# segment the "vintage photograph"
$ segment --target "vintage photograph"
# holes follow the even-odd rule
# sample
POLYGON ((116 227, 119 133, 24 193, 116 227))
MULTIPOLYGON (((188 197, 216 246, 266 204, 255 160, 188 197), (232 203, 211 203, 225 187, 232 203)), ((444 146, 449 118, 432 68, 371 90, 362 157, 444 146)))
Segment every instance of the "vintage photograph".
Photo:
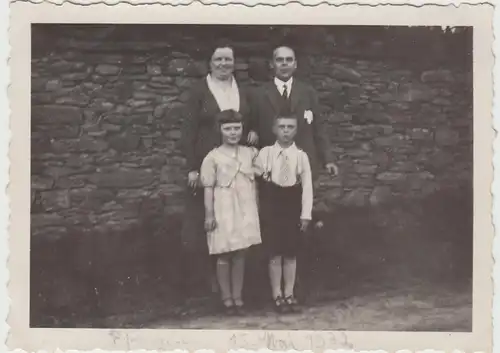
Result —
MULTIPOLYGON (((83 15, 70 21, 38 20, 35 15, 23 27, 29 34, 25 66, 24 99, 16 101, 26 112, 24 147, 30 150, 24 171, 30 173, 13 189, 23 190, 26 238, 26 319, 30 329, 67 329, 86 341, 83 332, 108 332, 114 343, 124 339, 128 350, 133 339, 116 332, 194 332, 178 344, 180 348, 209 332, 245 331, 247 336, 232 336, 231 345, 246 348, 296 349, 292 338, 281 345, 256 333, 281 331, 291 337, 307 332, 341 332, 343 336, 323 337, 312 349, 333 348, 348 337, 342 333, 375 332, 415 334, 446 333, 469 346, 464 336, 479 333, 489 335, 475 313, 489 303, 489 292, 478 293, 479 285, 489 290, 487 272, 491 255, 488 199, 478 203, 479 197, 487 197, 492 174, 488 160, 491 105, 484 108, 491 94, 486 72, 478 69, 481 28, 465 22, 453 26, 450 21, 432 24, 384 24, 332 22, 288 23, 223 22, 216 15, 207 21, 147 22, 90 20, 83 15), (478 89, 479 79, 487 85, 478 89)), ((135 349, 146 348, 145 341, 135 336, 135 349)))
POLYGON ((35 327, 265 329, 472 331, 472 186, 473 146, 472 27, 384 26, 289 26, 32 24, 31 113, 31 223, 30 326, 35 327))

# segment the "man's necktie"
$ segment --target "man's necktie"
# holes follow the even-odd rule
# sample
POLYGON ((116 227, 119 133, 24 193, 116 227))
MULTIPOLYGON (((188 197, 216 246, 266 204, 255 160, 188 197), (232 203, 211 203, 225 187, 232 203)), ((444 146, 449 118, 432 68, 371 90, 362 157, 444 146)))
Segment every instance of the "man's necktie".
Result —
POLYGON ((285 101, 289 100, 288 99, 288 94, 287 85, 284 85, 283 93, 282 96, 285 101))
POLYGON ((285 114, 289 114, 290 108, 290 104, 288 94, 287 85, 284 85, 283 93, 282 94, 281 113, 287 115, 285 114))

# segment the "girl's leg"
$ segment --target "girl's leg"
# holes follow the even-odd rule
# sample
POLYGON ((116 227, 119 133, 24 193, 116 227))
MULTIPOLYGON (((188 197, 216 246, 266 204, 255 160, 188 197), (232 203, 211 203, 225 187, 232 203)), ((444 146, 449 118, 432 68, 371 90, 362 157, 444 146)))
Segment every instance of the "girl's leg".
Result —
POLYGON ((284 260, 283 272, 284 282, 284 297, 293 297, 296 275, 296 270, 297 264, 296 257, 285 257, 284 260))
POLYGON ((275 256, 270 259, 269 264, 269 273, 272 292, 273 299, 275 299, 282 296, 281 284, 282 278, 282 256, 275 256))
POLYGON ((209 275, 210 287, 213 294, 217 293, 220 291, 216 273, 217 273, 217 257, 213 256, 210 256, 210 266, 209 275))
POLYGON ((230 258, 228 254, 222 254, 217 257, 216 274, 220 289, 221 294, 221 298, 225 306, 231 306, 230 301, 232 302, 231 292, 230 277, 230 258))
POLYGON ((231 272, 232 297, 238 307, 243 305, 242 298, 242 292, 244 280, 245 255, 245 251, 238 251, 233 254, 231 264, 232 265, 231 272))

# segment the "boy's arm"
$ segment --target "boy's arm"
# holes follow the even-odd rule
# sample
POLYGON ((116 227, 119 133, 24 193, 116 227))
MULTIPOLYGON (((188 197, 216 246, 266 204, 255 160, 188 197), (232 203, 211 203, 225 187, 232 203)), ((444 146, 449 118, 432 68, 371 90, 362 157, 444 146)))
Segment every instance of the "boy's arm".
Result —
POLYGON ((259 151, 256 148, 254 152, 255 153, 253 161, 253 165, 254 171, 256 176, 262 176, 265 170, 264 159, 266 159, 262 156, 268 151, 264 148, 259 151))
POLYGON ((302 171, 301 175, 302 187, 302 204, 301 219, 310 220, 312 219, 313 197, 313 187, 311 169, 309 160, 307 154, 301 151, 302 155, 300 159, 302 162, 302 171))

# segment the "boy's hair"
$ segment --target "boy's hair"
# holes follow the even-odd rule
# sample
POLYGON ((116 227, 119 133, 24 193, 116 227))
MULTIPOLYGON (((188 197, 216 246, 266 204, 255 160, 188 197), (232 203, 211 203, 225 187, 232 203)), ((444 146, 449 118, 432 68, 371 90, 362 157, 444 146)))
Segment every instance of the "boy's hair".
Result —
POLYGON ((295 114, 291 113, 288 113, 284 114, 280 114, 276 115, 274 119, 274 123, 277 123, 278 120, 283 119, 292 119, 296 121, 298 124, 298 116, 295 114))
POLYGON ((223 124, 228 123, 243 123, 243 118, 242 114, 234 110, 230 109, 228 110, 224 110, 216 114, 215 117, 219 127, 223 124))

